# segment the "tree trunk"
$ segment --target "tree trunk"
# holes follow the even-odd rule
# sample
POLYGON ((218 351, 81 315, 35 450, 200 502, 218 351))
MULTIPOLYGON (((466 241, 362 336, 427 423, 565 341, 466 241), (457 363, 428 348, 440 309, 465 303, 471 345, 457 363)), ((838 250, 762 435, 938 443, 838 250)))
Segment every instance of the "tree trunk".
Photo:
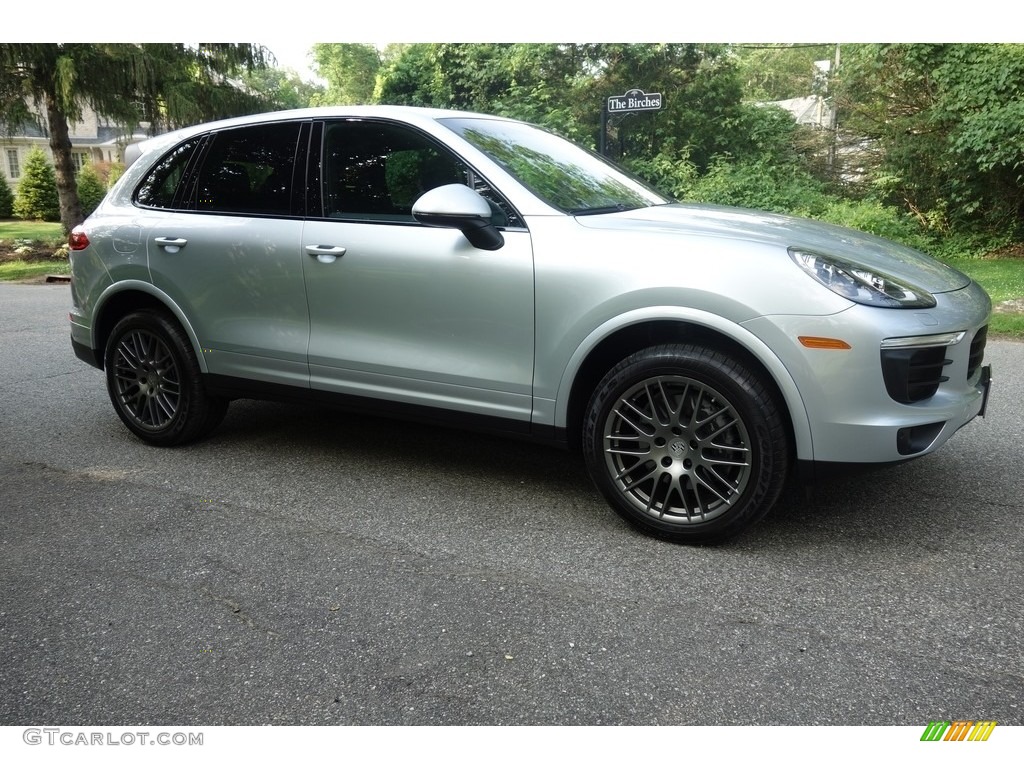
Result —
POLYGON ((72 158, 67 115, 60 108, 52 96, 47 94, 46 103, 49 134, 49 144, 53 155, 56 181, 60 206, 60 218, 64 229, 67 234, 84 219, 78 196, 74 165, 72 158))

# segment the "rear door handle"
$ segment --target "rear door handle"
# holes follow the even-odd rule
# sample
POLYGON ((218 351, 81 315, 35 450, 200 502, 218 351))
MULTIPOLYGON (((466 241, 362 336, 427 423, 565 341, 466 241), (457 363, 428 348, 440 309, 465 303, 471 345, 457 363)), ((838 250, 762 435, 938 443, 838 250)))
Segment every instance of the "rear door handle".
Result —
POLYGON ((305 248, 306 253, 311 256, 316 258, 320 263, 332 263, 345 254, 347 249, 339 246, 307 245, 305 248))
POLYGON ((160 237, 155 237, 155 243, 169 253, 176 253, 187 244, 187 239, 182 238, 160 237))

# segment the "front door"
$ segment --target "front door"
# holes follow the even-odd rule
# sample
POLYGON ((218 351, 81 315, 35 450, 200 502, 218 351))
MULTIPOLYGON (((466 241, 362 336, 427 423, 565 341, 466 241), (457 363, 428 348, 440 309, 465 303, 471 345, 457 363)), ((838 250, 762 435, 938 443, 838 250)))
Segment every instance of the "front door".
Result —
POLYGON ((522 227, 505 228, 505 245, 497 251, 476 250, 458 230, 427 227, 414 222, 410 206, 422 192, 444 183, 473 183, 472 171, 447 150, 411 128, 386 122, 340 121, 324 125, 322 144, 322 216, 308 218, 302 232, 303 269, 310 316, 309 367, 312 388, 509 419, 530 422, 534 344, 534 287, 530 234, 522 227))

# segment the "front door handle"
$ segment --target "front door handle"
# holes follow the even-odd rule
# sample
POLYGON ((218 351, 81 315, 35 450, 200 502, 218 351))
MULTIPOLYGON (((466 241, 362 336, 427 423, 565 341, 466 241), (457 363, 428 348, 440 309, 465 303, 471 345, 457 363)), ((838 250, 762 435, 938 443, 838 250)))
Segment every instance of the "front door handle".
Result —
POLYGON ((320 263, 332 263, 345 254, 347 249, 339 246, 307 245, 305 248, 306 253, 311 256, 316 258, 320 263))
POLYGON ((187 244, 187 239, 182 238, 160 237, 155 237, 155 243, 169 253, 176 253, 187 244))

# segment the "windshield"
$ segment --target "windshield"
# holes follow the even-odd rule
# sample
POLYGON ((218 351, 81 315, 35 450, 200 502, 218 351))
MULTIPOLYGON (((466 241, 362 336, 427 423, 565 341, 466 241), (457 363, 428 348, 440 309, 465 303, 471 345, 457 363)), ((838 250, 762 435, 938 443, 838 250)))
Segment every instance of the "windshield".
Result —
POLYGON ((601 158, 568 141, 541 129, 527 124, 497 119, 475 118, 444 118, 439 121, 464 138, 495 161, 538 197, 554 207, 571 214, 580 215, 612 212, 664 204, 670 201, 606 162, 601 158))

